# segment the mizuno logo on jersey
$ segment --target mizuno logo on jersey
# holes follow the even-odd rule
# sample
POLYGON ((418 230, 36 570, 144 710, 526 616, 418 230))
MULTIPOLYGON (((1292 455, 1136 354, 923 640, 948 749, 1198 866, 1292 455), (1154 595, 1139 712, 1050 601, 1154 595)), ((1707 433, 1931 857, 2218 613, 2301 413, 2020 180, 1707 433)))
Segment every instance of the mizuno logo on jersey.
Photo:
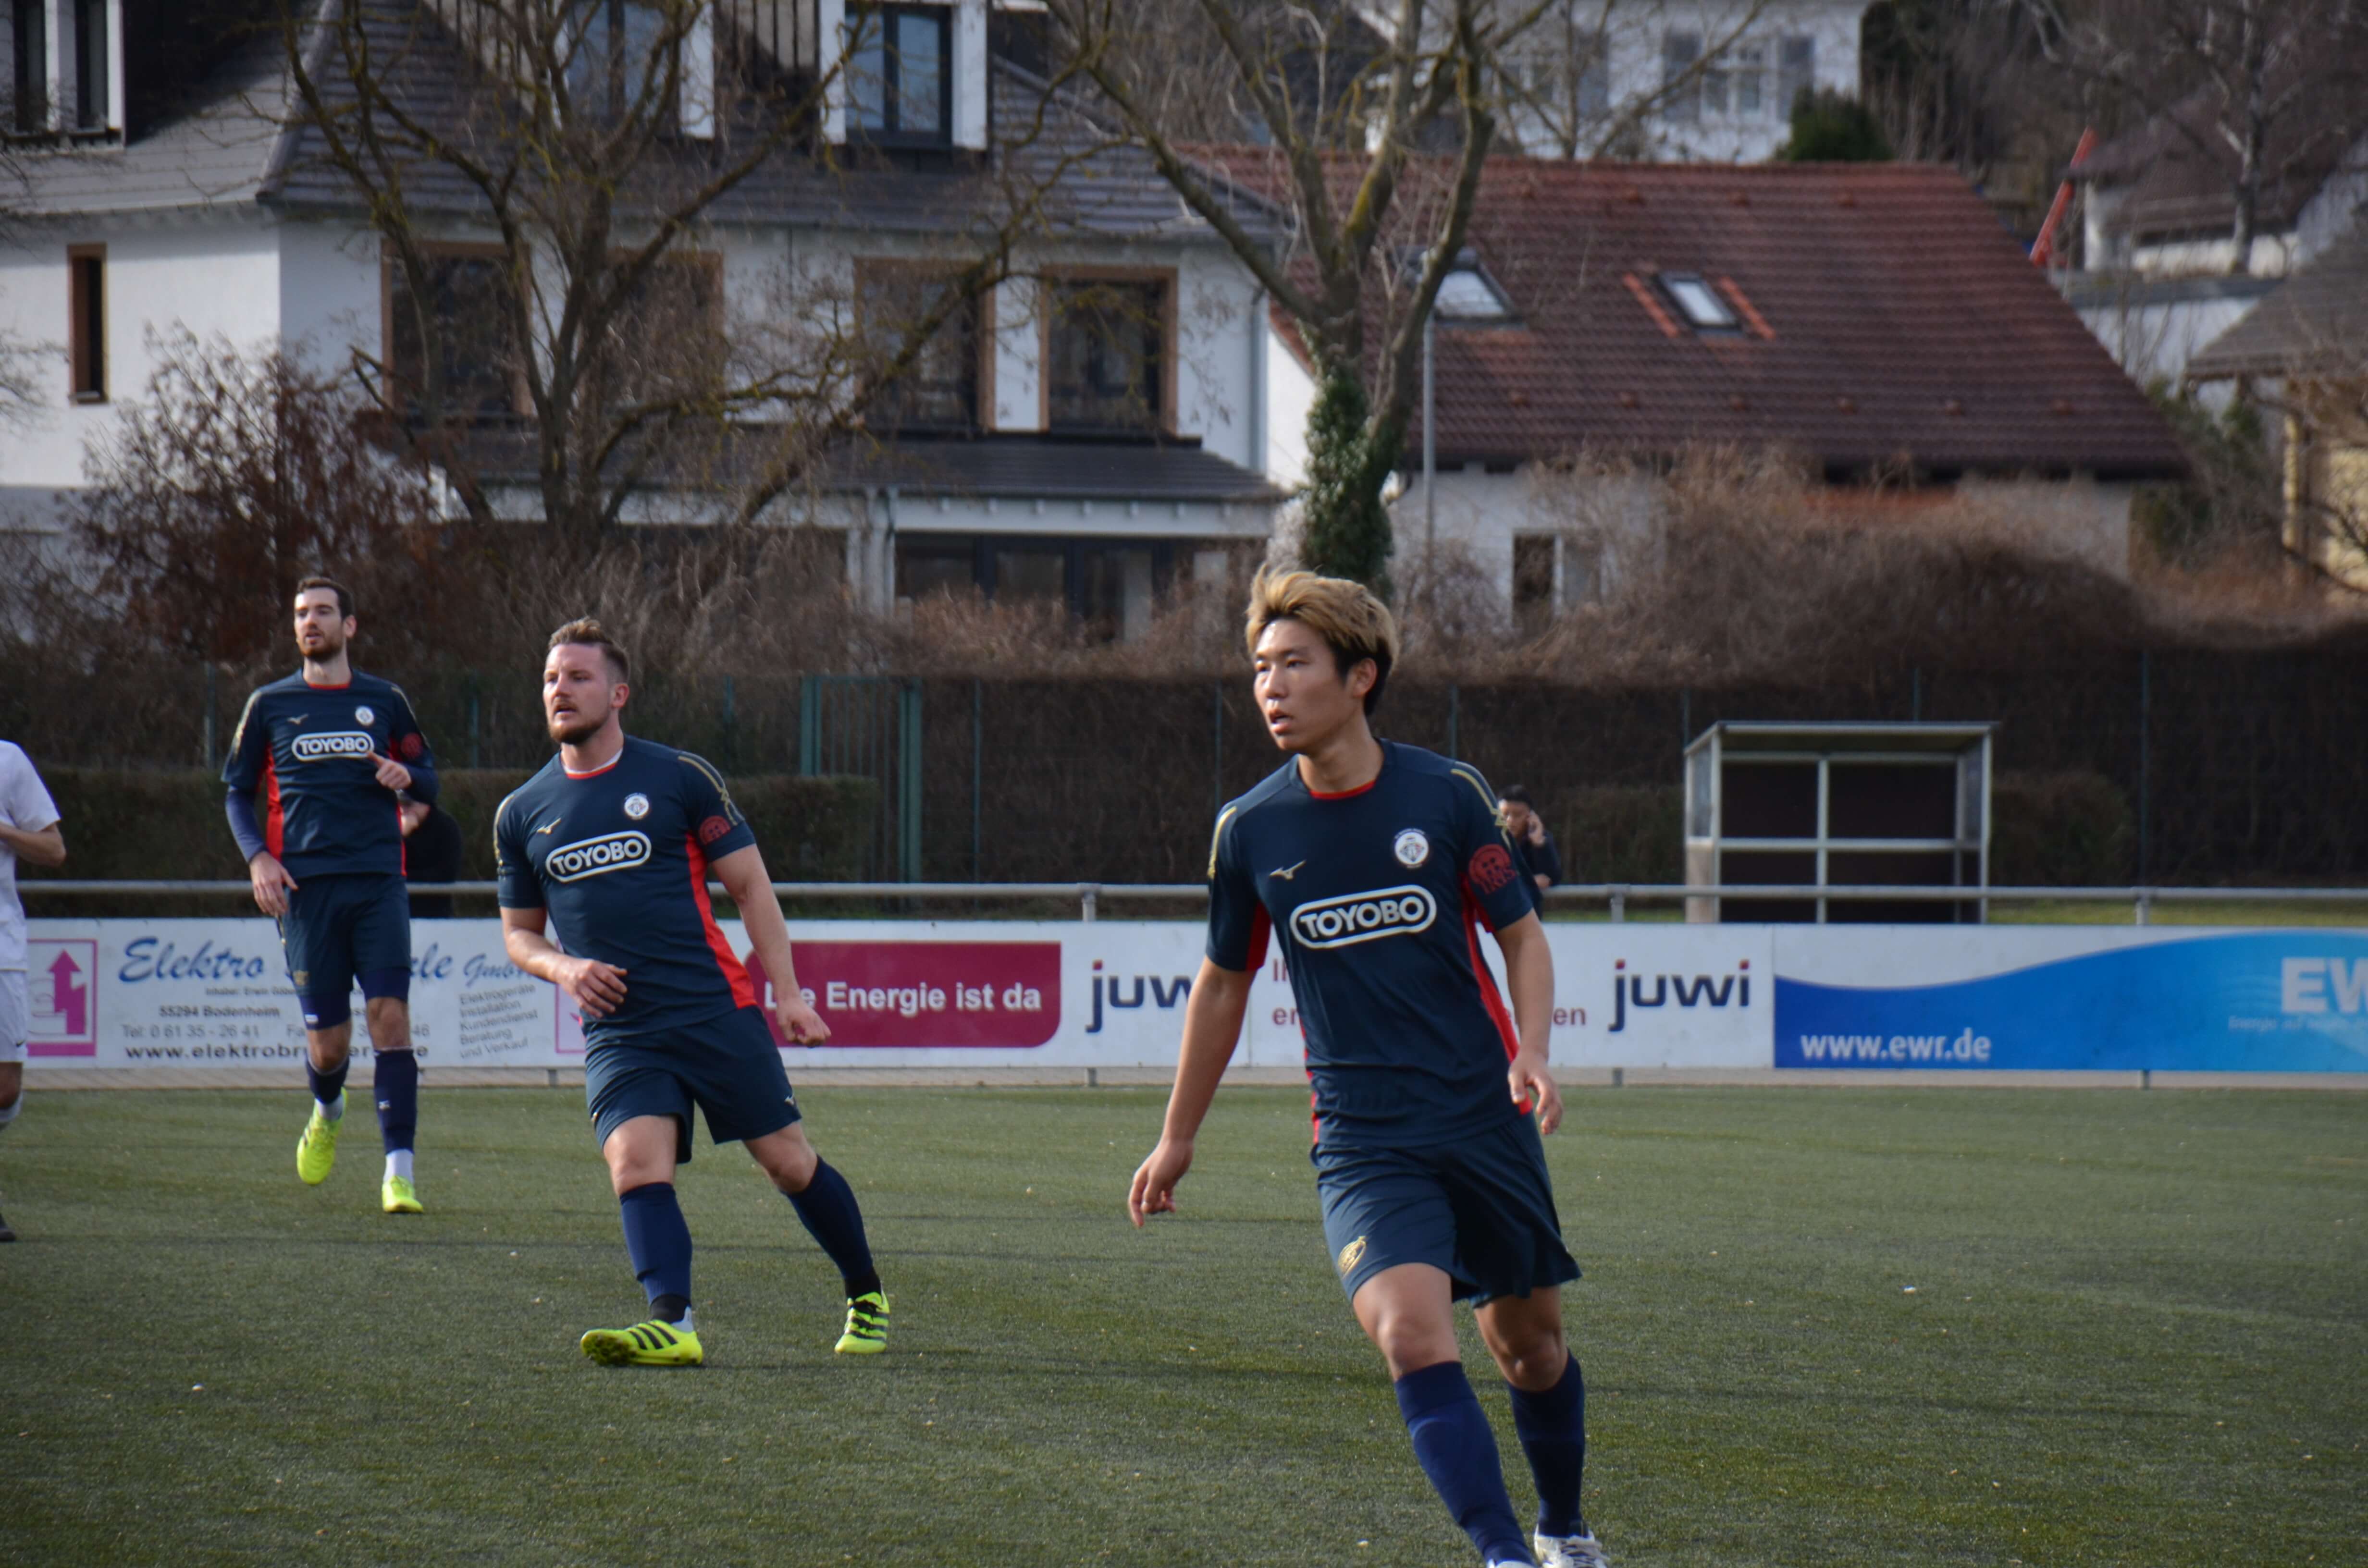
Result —
POLYGON ((585 840, 552 849, 544 864, 544 872, 554 881, 568 881, 645 864, 651 857, 651 842, 644 833, 630 830, 585 840))
POLYGON ((292 755, 300 762, 334 759, 367 759, 375 750, 375 743, 370 734, 359 732, 333 732, 304 734, 294 737, 290 744, 292 755))
POLYGON ((1408 885, 1381 891, 1344 895, 1300 906, 1290 917, 1293 934, 1302 946, 1312 949, 1336 948, 1395 935, 1416 933, 1430 927, 1437 915, 1435 896, 1421 887, 1408 885))

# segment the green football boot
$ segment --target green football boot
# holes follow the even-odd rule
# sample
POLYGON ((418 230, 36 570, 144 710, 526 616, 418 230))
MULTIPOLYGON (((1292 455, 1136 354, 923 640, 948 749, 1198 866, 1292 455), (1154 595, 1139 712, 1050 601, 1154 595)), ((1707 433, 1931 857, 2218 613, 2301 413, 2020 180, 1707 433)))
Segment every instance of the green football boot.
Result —
POLYGON ((694 1367, 703 1364, 703 1350, 695 1331, 653 1319, 624 1329, 597 1329, 584 1334, 579 1346, 586 1356, 604 1366, 694 1367))
POLYGON ((409 1178, 390 1174, 382 1179, 381 1196, 383 1211, 390 1214, 418 1214, 424 1212, 424 1208, 416 1194, 415 1185, 409 1178))
MULTIPOLYGON (((317 1186, 326 1179, 333 1168, 337 1140, 343 1119, 342 1114, 335 1119, 324 1117, 316 1103, 297 1148, 297 1168, 300 1177, 305 1184, 317 1186)), ((339 1100, 341 1113, 346 1098, 341 1091, 339 1100)))
POLYGON ((845 1328, 835 1346, 835 1353, 844 1355, 875 1355, 884 1352, 890 1306, 884 1292, 871 1291, 848 1300, 845 1328))

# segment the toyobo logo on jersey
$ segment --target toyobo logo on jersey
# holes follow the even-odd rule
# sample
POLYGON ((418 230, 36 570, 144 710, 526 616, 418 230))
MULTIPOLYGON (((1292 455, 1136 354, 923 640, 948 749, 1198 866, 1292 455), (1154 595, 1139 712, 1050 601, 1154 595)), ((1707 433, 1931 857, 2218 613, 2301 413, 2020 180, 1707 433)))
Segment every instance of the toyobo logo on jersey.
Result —
POLYGON ((651 857, 651 840, 640 831, 625 831, 583 840, 553 849, 545 862, 544 872, 555 881, 567 881, 645 864, 651 857))
POLYGON ((375 743, 370 734, 357 732, 335 732, 300 734, 291 743, 292 755, 300 762, 336 759, 366 759, 375 751, 375 743))
POLYGON ((1293 933, 1301 946, 1313 949, 1335 948, 1395 935, 1417 933, 1428 928, 1436 918, 1437 905, 1433 894, 1419 887, 1410 885, 1367 892, 1344 895, 1303 905, 1291 915, 1293 933))

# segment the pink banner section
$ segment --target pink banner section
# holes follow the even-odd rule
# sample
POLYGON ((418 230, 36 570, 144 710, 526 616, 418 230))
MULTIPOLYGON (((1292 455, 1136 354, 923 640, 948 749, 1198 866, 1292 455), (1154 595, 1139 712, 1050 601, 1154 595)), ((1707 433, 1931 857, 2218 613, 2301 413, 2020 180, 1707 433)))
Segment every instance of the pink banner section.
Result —
MULTIPOLYGON (((1056 941, 909 941, 905 942, 799 940, 793 953, 802 991, 832 1029, 831 1046, 860 1048, 954 1047, 982 1049, 1030 1049, 1042 1046, 1061 1030, 1061 944, 1056 941)), ((758 957, 751 951, 746 961, 779 1043, 785 1043, 774 1018, 774 991, 758 957)))

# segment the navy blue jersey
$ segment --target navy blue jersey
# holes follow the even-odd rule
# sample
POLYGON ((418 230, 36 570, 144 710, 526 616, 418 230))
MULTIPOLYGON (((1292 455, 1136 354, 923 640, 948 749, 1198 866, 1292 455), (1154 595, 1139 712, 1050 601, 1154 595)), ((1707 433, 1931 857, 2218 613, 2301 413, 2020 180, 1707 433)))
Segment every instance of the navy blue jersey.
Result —
POLYGON ((267 848, 300 883, 309 875, 403 873, 403 838, 395 793, 378 783, 372 752, 403 763, 412 773, 411 795, 431 803, 438 792, 434 758, 404 692, 389 681, 355 671, 344 686, 313 686, 300 673, 265 685, 250 696, 222 773, 232 798, 233 828, 247 857, 267 848), (259 795, 259 821, 238 804, 259 795))
POLYGON ((571 775, 557 756, 500 805, 495 827, 499 903, 505 908, 545 908, 566 951, 625 970, 626 997, 614 1013, 585 1021, 587 1041, 651 1035, 702 1022, 757 1002, 751 981, 715 922, 707 890, 711 862, 754 843, 754 835, 715 768, 695 755, 630 736, 616 761, 586 776, 571 775))
POLYGON ((1279 930, 1305 1040, 1320 1142, 1416 1146, 1463 1138, 1518 1118, 1507 1088, 1506 1063, 1519 1044, 1511 1020, 1479 952, 1480 923, 1493 931, 1531 913, 1533 902, 1497 814, 1496 796, 1474 768, 1415 747, 1384 742, 1382 771, 1370 786, 1340 795, 1315 794, 1291 762, 1221 812, 1212 844, 1208 958, 1236 972, 1263 963, 1269 933, 1279 930))

